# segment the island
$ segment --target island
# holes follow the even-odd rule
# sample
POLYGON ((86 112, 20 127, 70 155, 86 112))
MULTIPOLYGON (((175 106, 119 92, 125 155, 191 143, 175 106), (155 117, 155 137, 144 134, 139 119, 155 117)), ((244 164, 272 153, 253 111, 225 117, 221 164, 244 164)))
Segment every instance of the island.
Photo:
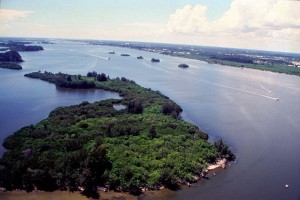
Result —
POLYGON ((39 51, 44 50, 42 46, 32 45, 28 46, 22 45, 18 45, 14 46, 10 46, 10 50, 17 51, 39 51))
POLYGON ((186 64, 179 64, 178 67, 183 68, 188 68, 190 66, 186 64))
POLYGON ((8 52, 0 53, 0 62, 23 62, 22 58, 18 52, 14 51, 6 51, 8 52))
POLYGON ((160 62, 160 59, 153 58, 152 57, 151 62, 160 62))
POLYGON ((157 189, 163 187, 178 187, 183 184, 197 181, 205 172, 210 164, 220 163, 220 159, 234 160, 236 158, 227 145, 220 140, 212 144, 208 142, 208 135, 196 126, 180 119, 181 107, 160 92, 141 87, 133 81, 124 77, 111 79, 105 73, 90 72, 85 76, 60 73, 54 74, 50 72, 33 72, 24 76, 30 78, 43 80, 54 84, 58 87, 77 88, 93 88, 118 92, 122 99, 110 99, 92 103, 84 102, 78 105, 59 107, 52 111, 47 118, 34 125, 24 127, 5 139, 3 146, 7 149, 0 161, 0 186, 6 190, 19 189, 31 191, 35 188, 46 191, 63 190, 74 191, 79 190, 88 197, 99 198, 99 190, 108 190, 123 191, 138 194, 147 189, 157 189), (124 109, 115 109, 113 105, 125 105, 124 109))
POLYGON ((144 59, 143 56, 138 56, 137 59, 144 59))
POLYGON ((16 41, 6 41, 8 42, 4 42, 0 43, 0 46, 7 47, 12 51, 39 51, 44 50, 42 46, 32 45, 27 45, 32 43, 28 42, 16 41))
POLYGON ((0 68, 12 69, 16 70, 20 70, 23 68, 19 65, 14 63, 0 63, 0 68))

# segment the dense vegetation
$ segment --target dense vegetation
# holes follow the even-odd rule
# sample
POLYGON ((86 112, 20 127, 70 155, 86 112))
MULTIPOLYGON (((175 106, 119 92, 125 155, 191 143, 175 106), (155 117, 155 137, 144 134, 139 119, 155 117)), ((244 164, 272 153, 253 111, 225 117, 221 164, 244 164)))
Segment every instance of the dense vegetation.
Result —
POLYGON ((0 62, 23 62, 23 61, 19 53, 15 51, 8 51, 4 53, 0 53, 0 62))
POLYGON ((237 55, 232 55, 224 54, 226 55, 221 55, 215 54, 217 55, 210 56, 210 59, 215 60, 219 60, 230 61, 239 63, 243 63, 254 64, 254 63, 253 59, 247 56, 237 55))
POLYGON ((76 89, 74 88, 82 89, 86 89, 95 88, 96 85, 95 84, 93 80, 86 79, 82 79, 81 76, 82 75, 73 75, 73 76, 66 74, 62 73, 54 74, 50 72, 45 71, 45 73, 35 72, 29 74, 25 74, 25 76, 31 78, 35 78, 50 82, 50 83, 54 83, 54 84, 59 87, 70 88, 76 89))
POLYGON ((171 186, 187 181, 195 181, 194 175, 201 175, 203 169, 210 163, 214 162, 219 156, 234 160, 234 156, 226 145, 221 141, 214 145, 207 142, 208 135, 195 126, 179 119, 182 108, 158 91, 143 88, 134 82, 123 77, 112 79, 105 75, 106 81, 97 79, 98 73, 89 71, 88 76, 34 72, 25 76, 40 79, 56 84, 56 86, 81 88, 88 83, 89 87, 103 89, 118 92, 123 99, 111 99, 93 103, 84 102, 79 105, 60 107, 51 112, 48 117, 37 124, 25 127, 5 139, 3 146, 7 149, 0 162, 4 167, 0 172, 0 186, 10 189, 16 188, 25 189, 31 191, 35 185, 40 190, 53 190, 60 189, 77 190, 79 185, 84 188, 83 195, 97 197, 96 186, 105 186, 115 190, 129 191, 133 193, 140 193, 141 187, 156 188, 162 185, 171 186), (120 110, 114 109, 113 104, 126 105, 126 109, 120 110))
POLYGON ((19 65, 14 63, 0 63, 0 68, 4 68, 11 69, 20 70, 23 68, 19 65))

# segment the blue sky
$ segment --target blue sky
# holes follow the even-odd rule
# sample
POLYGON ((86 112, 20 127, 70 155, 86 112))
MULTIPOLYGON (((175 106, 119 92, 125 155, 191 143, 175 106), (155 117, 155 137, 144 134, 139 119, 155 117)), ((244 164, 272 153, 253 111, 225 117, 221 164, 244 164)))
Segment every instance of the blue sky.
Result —
POLYGON ((205 0, 199 1, 177 0, 133 0, 129 1, 119 0, 90 0, 86 1, 80 0, 19 0, 2 0, 2 9, 23 10, 33 11, 34 13, 28 16, 29 17, 25 20, 34 23, 40 23, 52 26, 59 24, 69 25, 81 27, 106 26, 117 27, 127 23, 143 22, 160 23, 165 22, 166 24, 171 13, 175 12, 176 9, 188 4, 195 5, 200 3, 211 8, 208 13, 208 17, 211 19, 217 18, 229 8, 231 0, 222 0, 220 4, 220 0, 205 0))
POLYGON ((249 0, 126 0, 91 0, 85 1, 81 0, 2 0, 0 14, 0 36, 25 37, 99 39, 177 43, 231 47, 289 51, 300 52, 299 31, 300 25, 299 16, 300 1, 274 0, 262 0, 257 3, 249 0))

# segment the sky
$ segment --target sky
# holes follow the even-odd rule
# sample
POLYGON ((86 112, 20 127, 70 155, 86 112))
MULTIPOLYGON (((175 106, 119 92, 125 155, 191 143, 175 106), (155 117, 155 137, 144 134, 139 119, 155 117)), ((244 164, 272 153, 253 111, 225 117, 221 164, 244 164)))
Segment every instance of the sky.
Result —
POLYGON ((292 52, 300 52, 300 0, 262 0, 258 1, 246 0, 121 0, 0 0, 0 37, 23 37, 56 38, 87 39, 153 42, 227 47, 292 52))

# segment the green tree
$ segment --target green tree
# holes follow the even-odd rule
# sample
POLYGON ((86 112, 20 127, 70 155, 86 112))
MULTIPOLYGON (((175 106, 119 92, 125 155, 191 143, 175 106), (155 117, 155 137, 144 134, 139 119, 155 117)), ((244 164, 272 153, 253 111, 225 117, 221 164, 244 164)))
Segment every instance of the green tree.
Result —
POLYGON ((134 114, 139 114, 143 113, 143 106, 141 102, 142 101, 137 100, 133 100, 129 102, 127 108, 128 112, 134 114))
POLYGON ((98 198, 97 185, 103 184, 105 180, 103 176, 105 171, 110 169, 111 168, 111 164, 108 160, 106 154, 107 153, 105 149, 100 145, 90 152, 84 162, 85 170, 84 168, 83 179, 82 184, 85 188, 82 194, 86 195, 87 197, 98 198))
POLYGON ((149 128, 149 133, 148 131, 149 137, 150 138, 152 139, 155 138, 157 134, 155 125, 151 125, 149 128))

